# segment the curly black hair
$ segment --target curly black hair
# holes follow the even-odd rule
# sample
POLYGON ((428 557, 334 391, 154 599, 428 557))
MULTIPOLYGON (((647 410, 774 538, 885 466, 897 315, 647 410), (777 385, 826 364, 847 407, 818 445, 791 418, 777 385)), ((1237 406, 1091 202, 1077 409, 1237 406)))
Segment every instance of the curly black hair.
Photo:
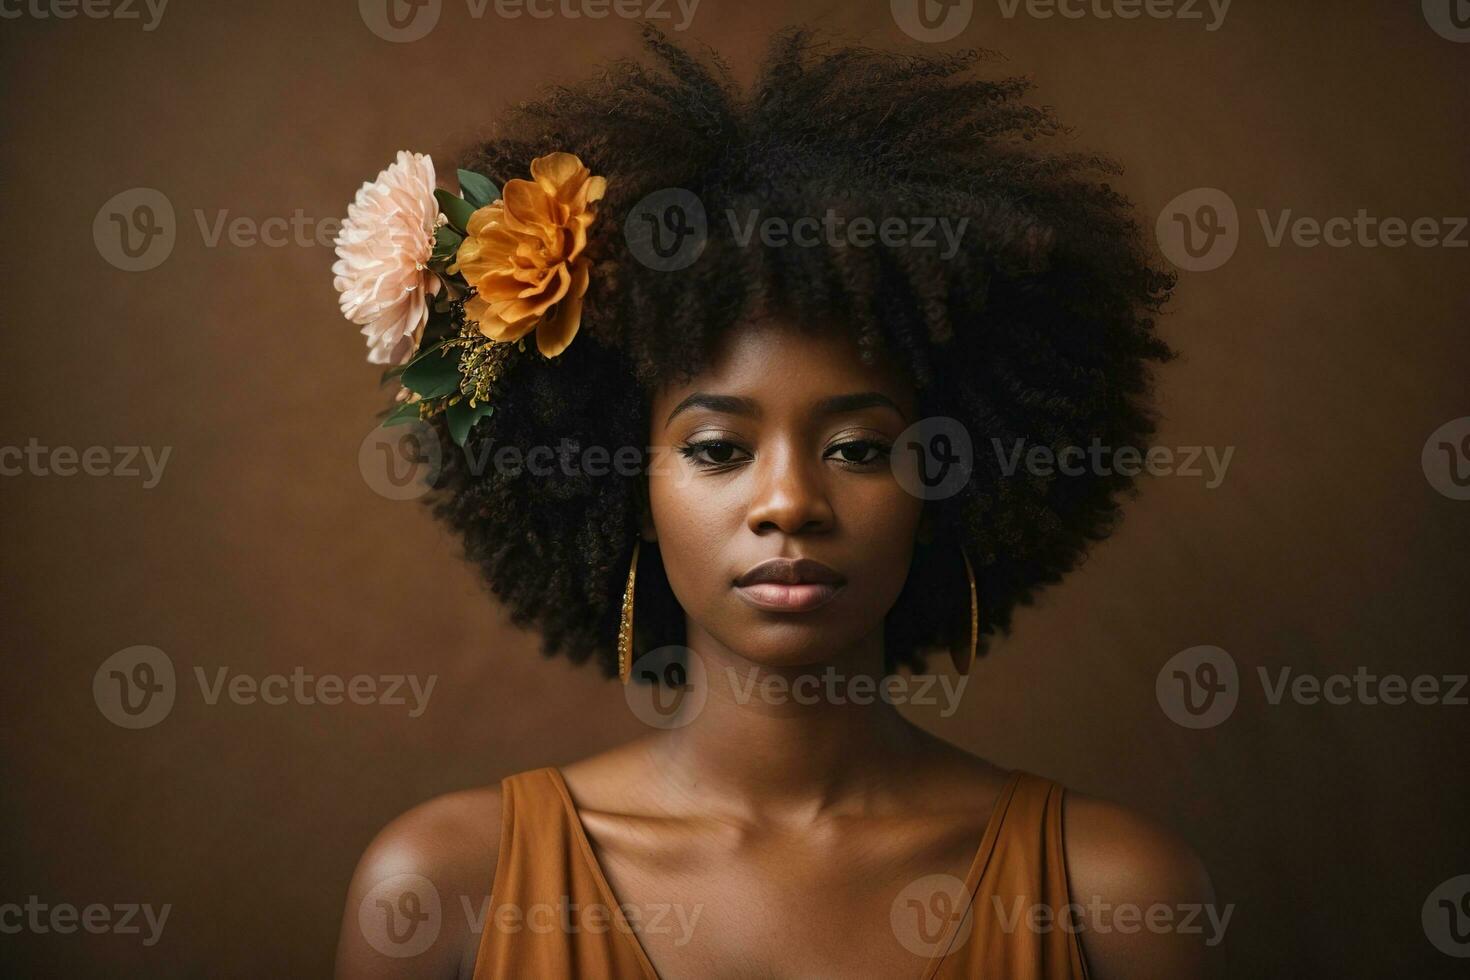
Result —
MULTIPOLYGON (((754 88, 743 92, 714 52, 692 52, 645 28, 646 57, 616 62, 591 79, 514 108, 491 137, 467 152, 461 166, 503 180, 526 176, 531 158, 568 151, 609 182, 588 247, 594 262, 579 335, 563 354, 548 361, 534 350, 510 361, 493 393, 494 414, 478 422, 462 453, 448 452, 431 498, 435 513, 463 537, 466 552, 519 626, 539 629, 544 654, 596 660, 614 677, 621 597, 646 495, 646 475, 554 467, 540 473, 483 465, 500 447, 641 447, 648 443, 648 391, 700 371, 722 331, 773 312, 797 322, 839 322, 855 333, 863 358, 894 358, 916 386, 922 415, 956 418, 975 436, 975 469, 961 493, 925 504, 937 544, 919 541, 905 587, 886 621, 886 670, 925 670, 926 655, 968 635, 968 603, 959 544, 972 556, 979 585, 982 636, 1009 632, 1013 610, 1077 565, 1091 543, 1108 536, 1134 480, 1115 471, 1069 476, 1005 471, 988 445, 1140 447, 1154 430, 1151 365, 1175 354, 1154 332, 1154 320, 1174 287, 1135 221, 1130 202, 1105 181, 1119 168, 1094 154, 1042 150, 1041 142, 1066 133, 1049 108, 1027 103, 1029 79, 979 77, 974 67, 993 52, 901 54, 834 44, 793 28, 776 34, 754 88), (692 192, 712 215, 817 216, 942 216, 969 221, 958 255, 915 247, 767 247, 711 220, 703 255, 682 271, 660 271, 640 262, 624 233, 623 220, 644 196, 669 187, 692 192)), ((653 546, 641 549, 634 653, 683 641, 685 622, 653 546)))

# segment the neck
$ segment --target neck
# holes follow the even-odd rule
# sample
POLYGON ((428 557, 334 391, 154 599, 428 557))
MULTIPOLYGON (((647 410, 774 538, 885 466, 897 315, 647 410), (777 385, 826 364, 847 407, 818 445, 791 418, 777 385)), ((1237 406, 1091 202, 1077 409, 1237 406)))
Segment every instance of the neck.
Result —
POLYGON ((648 745, 659 780, 677 795, 745 821, 802 823, 838 811, 859 810, 894 783, 894 776, 910 770, 926 736, 882 696, 883 654, 881 630, 830 659, 798 666, 760 666, 735 654, 690 623, 689 649, 696 650, 700 665, 691 670, 691 684, 709 692, 701 708, 690 698, 691 722, 658 734, 648 745))

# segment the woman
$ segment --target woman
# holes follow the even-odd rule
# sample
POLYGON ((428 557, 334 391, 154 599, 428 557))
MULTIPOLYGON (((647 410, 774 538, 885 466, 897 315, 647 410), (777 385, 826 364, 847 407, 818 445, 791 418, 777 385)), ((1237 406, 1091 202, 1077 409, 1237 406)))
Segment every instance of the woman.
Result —
POLYGON ((344 232, 337 286, 380 360, 401 364, 408 406, 450 450, 438 480, 435 512, 459 532, 495 595, 555 653, 622 676, 652 731, 628 746, 426 802, 388 825, 366 851, 350 888, 338 956, 341 977, 707 976, 1188 977, 1204 975, 1206 947, 1196 932, 1099 921, 1099 910, 1208 904, 1212 889, 1198 859, 1177 837, 1125 809, 979 758, 916 728, 877 690, 925 675, 933 652, 948 650, 961 674, 1036 590, 1064 575, 1109 528, 1132 481, 1112 466, 1065 474, 1016 464, 1030 447, 1139 446, 1152 431, 1149 364, 1173 356, 1152 328, 1173 281, 1154 266, 1125 200, 1098 179, 1105 162, 1036 148, 1059 128, 1048 112, 1022 102, 1027 83, 974 77, 971 54, 917 57, 821 46, 800 31, 779 34, 749 95, 722 70, 648 32, 654 68, 631 62, 517 110, 503 131, 472 154, 460 179, 474 216, 421 212, 435 257, 418 257, 388 310, 381 279, 361 279, 382 253, 344 232))

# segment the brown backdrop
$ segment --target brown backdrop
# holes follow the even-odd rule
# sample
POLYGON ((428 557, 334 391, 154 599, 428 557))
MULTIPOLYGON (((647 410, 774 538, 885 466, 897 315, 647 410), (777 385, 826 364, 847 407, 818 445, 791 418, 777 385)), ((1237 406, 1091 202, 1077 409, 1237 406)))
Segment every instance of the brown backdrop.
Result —
MULTIPOLYGON (((508 104, 637 46, 629 20, 471 18, 463 0, 445 0, 440 25, 417 43, 389 43, 370 32, 355 2, 173 2, 151 32, 139 20, 38 17, 30 6, 3 24, 5 338, 3 446, 172 448, 162 479, 25 473, 3 477, 3 870, 0 902, 171 904, 160 942, 145 948, 139 935, 0 933, 0 960, 26 975, 321 976, 329 972, 345 885, 360 850, 385 820, 431 795, 585 755, 643 731, 613 683, 536 657, 533 637, 512 630, 423 508, 375 493, 357 458, 383 397, 356 330, 337 317, 324 246, 208 245, 196 219, 338 218, 358 184, 407 147, 444 159, 508 104), (300 669, 316 674, 437 674, 428 709, 416 719, 397 706, 207 703, 193 670, 261 676, 300 669), (162 722, 135 731, 112 723, 93 694, 93 676, 113 653, 141 643, 164 650, 177 672, 177 701, 162 722), (120 271, 98 249, 93 220, 111 196, 135 186, 162 191, 178 215, 173 252, 152 271, 120 271)), ((1187 355, 1162 373, 1163 445, 1236 447, 1222 486, 1183 476, 1149 479, 1118 535, 1032 610, 979 668, 958 714, 913 713, 967 748, 1137 806, 1183 830, 1211 866, 1221 902, 1236 904, 1227 939, 1236 976, 1434 976, 1462 965, 1432 946, 1420 913, 1435 886, 1470 869, 1465 782, 1466 706, 1268 703, 1256 667, 1314 673, 1463 673, 1470 504, 1436 491, 1421 465, 1421 447, 1438 426, 1466 415, 1470 250, 1439 247, 1271 247, 1254 214, 1441 217, 1468 213, 1470 47, 1432 32, 1418 3, 1239 1, 1216 31, 1199 20, 1005 17, 996 0, 981 0, 965 33, 944 45, 998 48, 1076 128, 1075 141, 1126 161, 1125 187, 1149 223, 1181 192, 1220 187, 1240 207, 1239 251, 1218 270, 1185 274, 1164 335, 1187 355), (1241 669, 1238 708, 1223 724, 1196 731, 1171 722, 1154 681, 1170 656, 1201 644, 1225 648, 1241 669)), ((703 1, 685 35, 716 43, 746 79, 766 32, 786 22, 814 23, 882 47, 918 46, 896 28, 887 3, 703 1)))

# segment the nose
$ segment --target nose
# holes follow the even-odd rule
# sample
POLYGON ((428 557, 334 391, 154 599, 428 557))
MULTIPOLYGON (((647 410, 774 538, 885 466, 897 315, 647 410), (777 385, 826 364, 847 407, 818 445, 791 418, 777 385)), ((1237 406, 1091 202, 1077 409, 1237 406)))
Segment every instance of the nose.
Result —
POLYGON ((771 449, 760 455, 756 464, 756 489, 748 510, 747 524, 757 535, 777 531, 788 534, 822 532, 833 527, 834 517, 820 462, 805 459, 793 446, 771 449))

